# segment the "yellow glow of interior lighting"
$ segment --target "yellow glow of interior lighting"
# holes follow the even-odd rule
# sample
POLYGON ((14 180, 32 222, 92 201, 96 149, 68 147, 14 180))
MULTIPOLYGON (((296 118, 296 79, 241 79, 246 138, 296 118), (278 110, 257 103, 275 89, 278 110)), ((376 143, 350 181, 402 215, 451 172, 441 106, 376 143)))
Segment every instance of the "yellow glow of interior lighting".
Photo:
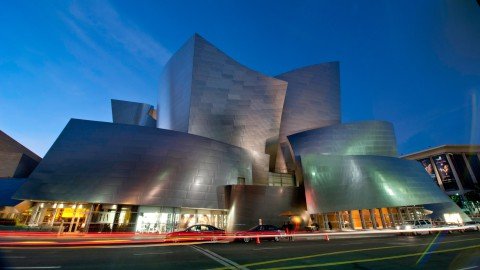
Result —
POLYGON ((446 213, 448 214, 444 214, 444 218, 446 223, 453 223, 457 224, 462 223, 463 220, 462 219, 458 213, 446 213))
POLYGON ((80 209, 84 208, 83 207, 83 205, 81 204, 77 207, 80 209))
POLYGON ((58 207, 59 208, 64 208, 64 204, 62 203, 60 203, 58 207))
POLYGON ((40 203, 39 207, 40 205, 40 208, 42 208, 44 207, 44 203, 40 203))
POLYGON ((302 220, 301 219, 299 216, 293 216, 291 219, 293 223, 297 224, 301 223, 302 220))

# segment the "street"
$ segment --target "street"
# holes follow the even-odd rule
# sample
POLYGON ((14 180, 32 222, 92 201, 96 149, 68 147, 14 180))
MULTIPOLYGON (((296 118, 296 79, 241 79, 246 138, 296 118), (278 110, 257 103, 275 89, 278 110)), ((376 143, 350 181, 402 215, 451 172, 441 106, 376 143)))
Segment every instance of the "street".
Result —
POLYGON ((442 234, 417 236, 394 236, 370 238, 338 239, 329 241, 301 239, 291 242, 284 239, 279 242, 263 241, 259 244, 251 243, 186 243, 180 244, 126 245, 86 247, 56 247, 0 248, 0 268, 5 269, 303 269, 307 268, 352 269, 480 269, 480 232, 468 232, 463 234, 442 234))

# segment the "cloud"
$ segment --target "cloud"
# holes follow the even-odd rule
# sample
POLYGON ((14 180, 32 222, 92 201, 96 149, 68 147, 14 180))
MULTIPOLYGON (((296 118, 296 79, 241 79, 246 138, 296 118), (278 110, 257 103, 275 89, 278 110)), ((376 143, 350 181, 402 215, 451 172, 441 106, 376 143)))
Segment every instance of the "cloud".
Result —
MULTIPOLYGON (((121 17, 111 5, 104 1, 79 1, 72 4, 69 9, 70 13, 77 21, 82 23, 110 42, 120 44, 126 51, 139 58, 147 59, 151 60, 160 65, 164 65, 171 55, 168 50, 149 35, 141 30, 133 23, 121 17)), ((92 41, 84 35, 78 36, 92 47, 92 41)), ((78 34, 79 32, 78 26, 67 21, 78 34)))
POLYGON ((101 91, 110 98, 132 98, 136 101, 151 102, 156 99, 155 95, 158 76, 162 68, 172 55, 164 46, 148 33, 139 28, 136 24, 121 16, 112 5, 105 1, 77 1, 69 4, 66 8, 62 8, 58 14, 60 19, 67 28, 68 33, 64 38, 64 46, 77 63, 62 63, 61 66, 66 66, 72 72, 77 74, 75 78, 82 78, 84 82, 79 82, 84 87, 88 87, 91 94, 101 91))

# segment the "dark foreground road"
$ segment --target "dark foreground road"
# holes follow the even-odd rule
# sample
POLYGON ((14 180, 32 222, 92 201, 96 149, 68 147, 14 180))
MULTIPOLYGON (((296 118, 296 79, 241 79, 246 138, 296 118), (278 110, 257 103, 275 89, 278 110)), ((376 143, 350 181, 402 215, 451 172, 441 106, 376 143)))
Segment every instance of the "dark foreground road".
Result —
POLYGON ((480 232, 448 235, 444 234, 423 236, 398 236, 375 238, 339 239, 327 242, 322 240, 305 240, 290 242, 285 240, 277 243, 265 241, 258 245, 254 243, 224 243, 142 246, 109 246, 54 248, 0 248, 0 269, 167 269, 322 269, 480 269, 480 232))

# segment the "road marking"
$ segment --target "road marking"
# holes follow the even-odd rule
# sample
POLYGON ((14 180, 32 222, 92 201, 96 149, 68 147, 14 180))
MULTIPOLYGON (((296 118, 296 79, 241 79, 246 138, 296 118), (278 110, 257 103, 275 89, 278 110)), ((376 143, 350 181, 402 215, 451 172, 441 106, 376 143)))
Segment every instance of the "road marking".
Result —
POLYGON ((154 252, 152 253, 137 253, 132 255, 136 256, 151 255, 157 255, 166 254, 170 254, 174 252, 154 252))
POLYGON ((457 269, 460 270, 474 269, 478 267, 479 266, 476 265, 468 267, 457 269))
POLYGON ((347 245, 345 246, 353 245, 368 244, 365 242, 352 242, 354 243, 349 243, 337 244, 340 245, 347 245))
POLYGON ((474 269, 478 267, 479 266, 473 266, 464 268, 456 269, 458 270, 463 270, 474 269))
MULTIPOLYGON (((316 264, 306 265, 288 266, 284 267, 264 268, 265 269, 300 269, 317 267, 334 266, 349 264, 358 263, 372 262, 379 261, 397 259, 418 256, 424 254, 423 252, 421 253, 415 253, 398 255, 383 257, 372 258, 366 259, 360 259, 347 261, 333 262, 316 264)), ((456 251, 469 249, 476 248, 480 248, 480 245, 471 246, 456 248, 448 249, 437 251, 431 251, 426 254, 431 254, 444 253, 456 251)))
MULTIPOLYGON (((424 244, 418 243, 414 243, 407 245, 403 244, 398 246, 385 246, 381 247, 367 248, 348 250, 317 254, 303 256, 297 257, 288 258, 272 260, 246 264, 242 265, 247 267, 254 266, 277 263, 282 262, 297 260, 307 259, 332 255, 336 255, 341 254, 368 251, 387 249, 391 249, 402 248, 410 246, 425 246, 431 244, 429 243, 424 244)), ((480 240, 480 238, 470 238, 468 239, 462 239, 456 240, 444 241, 438 244, 454 243, 457 242, 476 241, 480 240)), ((225 268, 217 268, 218 270, 225 268)))
POLYGON ((432 247, 434 243, 435 243, 437 239, 441 234, 439 231, 435 237, 426 248, 424 252, 418 259, 416 263, 417 266, 422 260, 428 252, 432 247))
POLYGON ((196 246, 193 245, 190 247, 216 261, 229 269, 238 269, 247 270, 249 269, 236 263, 209 250, 196 246))
POLYGON ((58 269, 62 267, 60 266, 34 266, 30 267, 26 266, 27 267, 6 267, 3 269, 58 269))
POLYGON ((252 249, 253 250, 271 250, 278 249, 282 249, 282 247, 268 247, 264 248, 260 248, 252 249))

